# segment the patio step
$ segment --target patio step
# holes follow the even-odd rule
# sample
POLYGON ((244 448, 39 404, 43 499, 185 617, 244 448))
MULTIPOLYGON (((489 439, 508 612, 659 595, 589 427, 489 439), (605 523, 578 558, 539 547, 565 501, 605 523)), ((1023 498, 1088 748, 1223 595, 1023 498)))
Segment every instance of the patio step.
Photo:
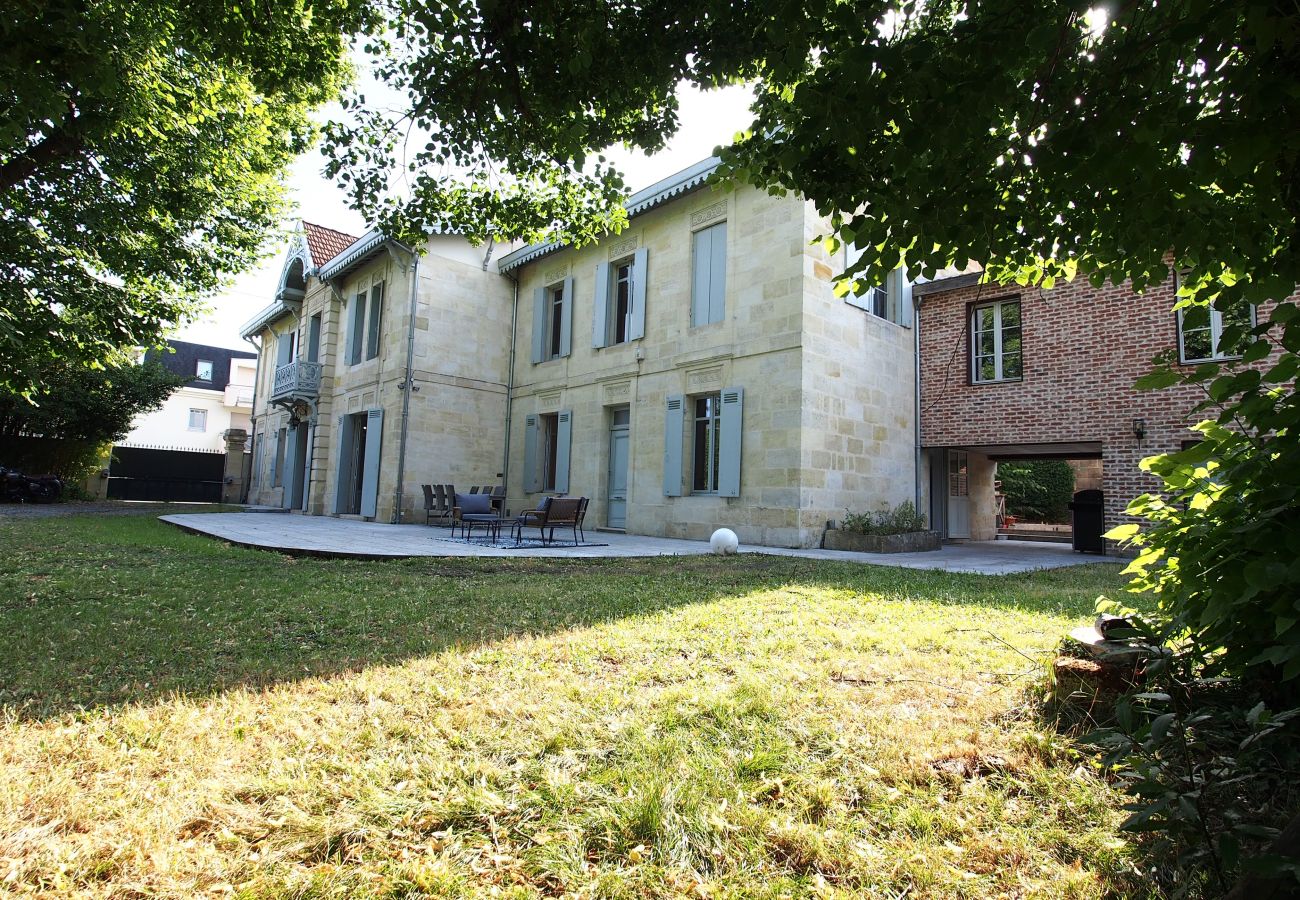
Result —
POLYGON ((998 538, 1021 541, 1068 544, 1072 543, 1072 537, 1070 533, 1065 533, 1049 531, 1028 531, 1019 529, 1011 530, 1002 529, 998 533, 998 538))
POLYGON ((289 510, 285 508, 281 507, 258 505, 250 505, 245 507, 243 511, 247 513, 287 514, 289 510))

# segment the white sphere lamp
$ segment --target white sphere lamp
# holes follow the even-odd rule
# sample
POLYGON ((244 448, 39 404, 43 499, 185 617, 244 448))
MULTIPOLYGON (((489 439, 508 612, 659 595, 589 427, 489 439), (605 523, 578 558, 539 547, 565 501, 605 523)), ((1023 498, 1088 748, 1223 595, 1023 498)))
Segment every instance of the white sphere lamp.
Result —
POLYGON ((735 532, 727 528, 718 528, 712 535, 710 539, 711 552, 716 555, 733 555, 737 553, 739 545, 738 537, 735 532))

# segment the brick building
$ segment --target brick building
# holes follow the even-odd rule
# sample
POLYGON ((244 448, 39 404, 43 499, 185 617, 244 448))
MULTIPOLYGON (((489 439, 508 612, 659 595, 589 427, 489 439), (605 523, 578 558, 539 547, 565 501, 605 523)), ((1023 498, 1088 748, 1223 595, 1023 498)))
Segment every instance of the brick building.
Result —
POLYGON ((1138 294, 1125 285, 1094 289, 1083 279, 1051 289, 981 284, 979 273, 959 275, 914 286, 919 303, 921 378, 921 441, 929 478, 930 519, 951 538, 991 539, 996 534, 993 486, 997 461, 1023 459, 1101 460, 1107 528, 1121 521, 1129 500, 1160 485, 1138 468, 1143 457, 1177 450, 1197 437, 1189 428, 1205 416, 1192 412, 1204 395, 1192 385, 1141 393, 1132 387, 1158 354, 1176 352, 1181 366, 1223 358, 1216 347, 1223 317, 1215 311, 1208 326, 1184 327, 1181 316, 1173 311, 1176 291, 1172 279, 1138 294))

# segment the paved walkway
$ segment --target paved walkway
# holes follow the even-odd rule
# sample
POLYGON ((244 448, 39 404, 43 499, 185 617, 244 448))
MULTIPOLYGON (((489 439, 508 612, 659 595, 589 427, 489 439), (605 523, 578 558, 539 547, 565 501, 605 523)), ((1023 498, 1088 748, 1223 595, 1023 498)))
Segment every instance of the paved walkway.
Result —
MULTIPOLYGON (((618 534, 587 532, 588 541, 608 544, 596 546, 508 549, 488 547, 451 540, 449 528, 438 526, 382 524, 324 517, 240 512, 161 516, 162 520, 191 532, 209 535, 238 545, 304 555, 373 559, 417 557, 517 557, 582 558, 693 555, 709 553, 707 542, 618 534)), ((1068 545, 1013 541, 994 541, 947 545, 935 552, 884 554, 742 546, 740 551, 874 564, 908 568, 987 574, 1007 574, 1119 559, 1074 553, 1068 545)))

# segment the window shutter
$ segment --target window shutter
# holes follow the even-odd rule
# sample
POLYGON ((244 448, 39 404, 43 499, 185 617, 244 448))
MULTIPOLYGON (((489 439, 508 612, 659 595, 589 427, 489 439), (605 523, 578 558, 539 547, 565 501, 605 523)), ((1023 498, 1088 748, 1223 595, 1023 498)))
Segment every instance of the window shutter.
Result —
POLYGON ((630 320, 627 337, 629 341, 644 338, 645 328, 646 302, 646 281, 648 252, 646 248, 641 248, 635 251, 632 270, 632 291, 630 320))
POLYGON ((538 287, 534 293, 533 327, 532 340, 532 363, 536 364, 542 362, 544 358, 544 354, 546 323, 546 291, 544 287, 538 287))
POLYGON ((307 361, 312 362, 319 362, 321 330, 322 324, 322 317, 319 313, 312 316, 309 321, 308 340, 307 361))
POLYGON ((600 262, 596 267, 594 297, 593 330, 593 348, 602 348, 607 345, 608 335, 608 315, 609 289, 611 274, 611 265, 607 262, 600 262))
POLYGON ((296 467, 300 435, 306 428, 306 424, 300 424, 299 428, 289 429, 287 436, 285 455, 282 465, 283 471, 282 478, 284 489, 282 496, 282 507, 287 509, 293 507, 294 484, 297 477, 296 467))
POLYGON ((383 282, 372 287, 370 299, 369 323, 366 353, 366 360, 377 358, 380 350, 383 301, 383 282))
POLYGON ((724 497, 736 497, 740 496, 743 392, 743 388, 726 388, 721 393, 721 414, 719 450, 718 495, 724 497))
POLYGON ((572 413, 570 409, 559 413, 557 417, 558 427, 556 445, 556 462, 555 489, 557 493, 567 493, 569 489, 570 448, 571 444, 571 425, 572 413))
POLYGON ((709 322, 718 322, 724 320, 725 314, 726 265, 727 224, 723 222, 708 229, 712 234, 710 251, 711 257, 709 269, 709 322))
POLYGON ((683 395, 668 396, 667 403, 665 430, 665 442, 663 476, 664 482, 664 496, 675 497, 682 495, 682 451, 684 434, 685 414, 684 410, 685 402, 683 395))
POLYGON ((277 367, 286 365, 292 362, 292 332, 286 332, 278 335, 277 342, 277 367))
POLYGON ((382 434, 383 408, 376 408, 367 410, 367 428, 360 514, 371 518, 376 515, 377 505, 380 457, 382 434))
POLYGON ((565 278, 563 283, 560 344, 560 356, 565 357, 569 356, 571 351, 573 301, 573 278, 565 278))
POLYGON ((364 335, 366 299, 366 293, 360 292, 353 299, 352 319, 349 335, 349 347, 348 358, 349 364, 355 365, 361 361, 364 335))
POLYGON ((711 239, 712 229, 704 229, 693 234, 692 273, 692 326, 700 326, 708 323, 709 305, 709 271, 711 260, 711 239))
POLYGON ((524 463, 524 492, 537 492, 540 488, 537 456, 538 434, 538 420, 536 415, 528 415, 525 420, 524 463))
POLYGON ((334 514, 342 514, 346 508, 345 486, 346 480, 346 474, 352 469, 352 440, 351 419, 346 415, 339 415, 337 419, 337 438, 340 454, 337 476, 334 514))

